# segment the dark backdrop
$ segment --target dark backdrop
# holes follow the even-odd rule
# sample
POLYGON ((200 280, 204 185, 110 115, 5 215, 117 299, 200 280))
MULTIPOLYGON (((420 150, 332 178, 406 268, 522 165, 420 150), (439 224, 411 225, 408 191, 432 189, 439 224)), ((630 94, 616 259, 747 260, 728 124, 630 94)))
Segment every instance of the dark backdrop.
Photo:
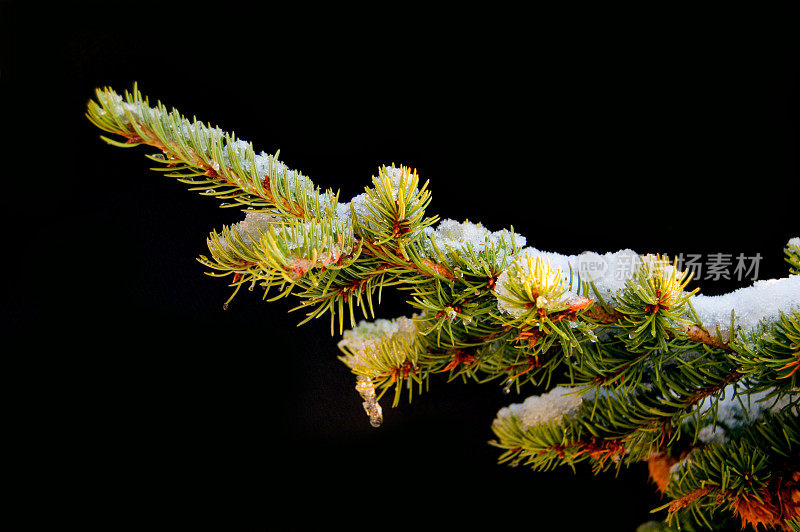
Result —
MULTIPOLYGON (((96 86, 128 90, 136 80, 144 94, 252 141, 257 151, 281 151, 282 160, 347 198, 361 192, 381 163, 408 164, 432 181, 432 211, 446 218, 478 220, 493 230, 513 225, 533 246, 565 253, 632 248, 640 252, 762 254, 759 278, 785 276, 782 247, 797 232, 798 168, 797 31, 793 12, 607 12, 517 13, 485 8, 444 12, 329 8, 222 5, 165 8, 156 4, 95 4, 65 8, 3 3, 0 19, 3 207, 5 234, 4 336, 7 340, 8 437, 19 444, 9 459, 24 473, 12 483, 19 500, 35 503, 25 517, 33 524, 46 517, 114 529, 133 523, 180 528, 212 521, 224 530, 269 530, 288 517, 294 530, 318 525, 459 527, 483 523, 502 528, 633 531, 661 501, 641 466, 595 477, 586 468, 540 473, 499 465, 489 426, 498 408, 523 397, 503 395, 498 386, 433 382, 430 392, 394 410, 386 405, 384 426, 371 429, 324 320, 296 328, 300 316, 288 313, 292 301, 263 303, 256 293, 243 292, 223 311, 230 288, 207 275, 197 261, 208 233, 241 217, 149 170, 143 149, 121 150, 105 145, 83 114, 96 86)), ((389 296, 380 311, 382 318, 408 313, 399 296, 389 296)), ((720 293, 748 282, 704 282, 704 293, 720 293)))

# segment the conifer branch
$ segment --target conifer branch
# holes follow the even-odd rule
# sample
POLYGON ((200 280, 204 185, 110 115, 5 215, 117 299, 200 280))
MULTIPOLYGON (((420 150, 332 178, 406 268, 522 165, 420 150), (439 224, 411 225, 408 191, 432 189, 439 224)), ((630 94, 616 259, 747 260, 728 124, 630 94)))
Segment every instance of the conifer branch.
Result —
POLYGON ((103 88, 88 105, 87 116, 98 128, 119 138, 101 138, 116 147, 150 146, 160 152, 147 155, 160 172, 244 212, 245 218, 207 236, 209 255, 198 257, 214 277, 229 277, 234 298, 242 286, 278 292, 268 300, 292 296, 300 300, 292 310, 306 312, 300 324, 328 315, 332 334, 340 333, 340 359, 353 374, 371 424, 378 426, 383 416, 379 401, 389 392, 393 406, 426 390, 433 379, 496 381, 507 391, 540 386, 550 391, 502 409, 492 424, 502 463, 525 464, 539 471, 587 461, 598 471, 646 460, 660 490, 673 499, 665 506, 671 523, 687 517, 708 525, 724 511, 748 523, 796 529, 798 525, 797 476, 800 355, 800 239, 791 239, 784 250, 790 275, 713 297, 686 290, 690 276, 667 257, 626 251, 570 256, 534 249, 513 228, 490 231, 479 224, 443 219, 429 213, 432 195, 414 169, 383 165, 363 193, 343 203, 331 189, 323 191, 308 178, 279 161, 278 155, 256 154, 251 144, 161 105, 151 106, 135 87, 122 95, 103 88), (416 314, 392 319, 375 319, 384 287, 403 290, 416 314), (588 259, 624 273, 620 276, 600 275, 585 266, 588 259))

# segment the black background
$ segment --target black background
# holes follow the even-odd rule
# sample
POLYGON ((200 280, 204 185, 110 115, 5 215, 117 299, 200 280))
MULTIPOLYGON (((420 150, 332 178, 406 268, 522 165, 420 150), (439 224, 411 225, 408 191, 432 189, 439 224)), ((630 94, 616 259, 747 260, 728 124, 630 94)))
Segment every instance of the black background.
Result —
MULTIPOLYGON (((23 473, 11 483, 19 502, 34 503, 24 516, 33 529, 44 518, 114 530, 136 524, 182 528, 211 523, 222 530, 268 530, 290 518, 290 529, 342 524, 351 527, 529 527, 536 530, 634 530, 661 503, 642 466, 594 477, 586 468, 540 473, 498 465, 489 424, 500 407, 523 398, 503 395, 498 386, 434 381, 430 392, 385 414, 382 428, 370 428, 325 320, 295 328, 301 316, 287 312, 293 301, 263 303, 257 293, 242 292, 224 312, 230 288, 205 274, 196 257, 206 252, 206 235, 242 217, 150 170, 142 149, 122 150, 105 145, 83 114, 95 88, 109 85, 121 92, 137 81, 144 95, 250 140, 259 152, 280 150, 283 161, 348 198, 361 192, 381 163, 408 164, 431 182, 433 212, 445 218, 478 220, 494 231, 512 225, 536 247, 566 253, 631 248, 640 252, 762 254, 760 278, 785 276, 782 247, 797 232, 798 176, 797 12, 793 11, 586 11, 576 6, 561 13, 452 8, 448 11, 300 6, 107 4, 62 8, 3 2, 0 18, 3 206, 5 242, 6 438, 18 444, 7 459, 23 473)), ((381 318, 409 312, 397 294, 380 308, 381 318)), ((710 295, 748 284, 734 280, 701 285, 710 295)))

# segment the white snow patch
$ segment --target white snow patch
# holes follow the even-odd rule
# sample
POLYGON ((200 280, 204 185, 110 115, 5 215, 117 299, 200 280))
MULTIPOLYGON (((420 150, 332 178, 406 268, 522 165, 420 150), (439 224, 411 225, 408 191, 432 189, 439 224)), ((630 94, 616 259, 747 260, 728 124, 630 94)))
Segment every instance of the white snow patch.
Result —
MULTIPOLYGON (((737 428, 755 421, 761 417, 767 412, 777 412, 785 408, 798 399, 798 394, 786 394, 778 399, 774 397, 767 398, 773 390, 769 390, 748 394, 743 391, 737 391, 736 384, 731 384, 724 389, 723 398, 719 400, 706 398, 698 405, 698 414, 703 415, 708 415, 708 420, 713 421, 711 409, 716 409, 716 423, 720 424, 729 429, 737 428)), ((693 418, 689 417, 687 421, 693 418)))
POLYGON ((575 388, 558 386, 541 395, 528 397, 523 403, 516 403, 500 409, 497 415, 497 420, 503 420, 510 416, 517 417, 525 427, 530 427, 544 423, 560 421, 565 416, 573 415, 580 406, 583 400, 575 388))
MULTIPOLYGON (((481 224, 468 221, 461 222, 451 219, 444 219, 434 228, 426 227, 424 232, 433 239, 440 251, 446 255, 449 250, 458 253, 465 253, 470 246, 477 252, 483 251, 489 246, 497 246, 504 242, 510 251, 515 246, 519 251, 526 243, 525 237, 505 229, 492 232, 481 224)), ((428 243, 424 241, 423 246, 429 253, 433 252, 428 243)))
POLYGON ((702 326, 712 334, 719 328, 722 338, 726 339, 730 336, 731 313, 735 311, 736 327, 746 330, 752 329, 763 322, 771 322, 779 318, 781 312, 788 312, 800 305, 800 275, 795 275, 785 278, 756 281, 752 286, 739 289, 726 294, 715 296, 696 295, 690 300, 700 319, 702 326))
POLYGON ((344 348, 350 353, 357 356, 376 348, 381 344, 395 338, 403 340, 408 343, 412 343, 417 333, 416 327, 411 319, 402 316, 395 319, 377 319, 371 322, 362 319, 356 327, 344 331, 341 339, 337 344, 340 348, 344 348))
POLYGON ((720 426, 706 425, 698 431, 697 439, 705 443, 722 443, 726 441, 726 432, 724 428, 720 426))

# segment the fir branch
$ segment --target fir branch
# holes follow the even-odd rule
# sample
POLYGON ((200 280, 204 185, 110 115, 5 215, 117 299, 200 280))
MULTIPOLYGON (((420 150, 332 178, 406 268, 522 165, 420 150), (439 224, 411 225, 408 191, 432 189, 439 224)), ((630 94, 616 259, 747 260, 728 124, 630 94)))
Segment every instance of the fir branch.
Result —
POLYGON ((668 486, 667 494, 675 500, 668 504, 669 510, 668 522, 674 522, 678 513, 688 511, 701 520, 707 508, 718 508, 724 504, 746 525, 784 526, 792 519, 800 518, 800 499, 797 495, 800 487, 800 430, 796 414, 784 411, 743 428, 737 439, 727 443, 715 443, 694 451, 680 463, 668 486))
POLYGON ((160 171, 185 183, 192 185, 192 189, 217 198, 232 201, 234 206, 245 206, 259 209, 274 208, 282 215, 303 218, 307 218, 320 211, 319 191, 309 179, 289 169, 277 160, 277 156, 263 155, 256 156, 251 144, 241 141, 217 128, 195 120, 190 121, 174 109, 170 112, 160 101, 152 108, 134 84, 133 92, 126 91, 122 97, 110 88, 96 90, 97 101, 89 101, 87 116, 98 128, 125 138, 124 142, 102 137, 109 144, 120 147, 151 146, 161 151, 160 157, 150 156, 151 160, 165 165, 160 171))
POLYGON ((272 300, 293 295, 300 301, 292 310, 306 311, 301 324, 328 314, 333 335, 338 321, 340 359, 353 373, 371 425, 381 424, 380 398, 393 390, 393 404, 427 389, 432 376, 481 382, 497 380, 508 390, 533 385, 550 391, 501 410, 492 426, 503 462, 524 463, 539 471, 589 460, 596 472, 647 459, 660 468, 659 488, 670 495, 669 514, 675 524, 686 516, 709 525, 722 509, 729 509, 744 522, 798 528, 797 473, 797 386, 800 370, 800 240, 791 239, 784 250, 792 275, 713 297, 685 291, 690 277, 667 258, 624 250, 615 253, 566 256, 525 247, 526 240, 512 229, 493 232, 471 221, 459 222, 428 214, 432 194, 414 171, 404 166, 382 166, 365 191, 346 203, 279 161, 277 155, 256 154, 251 144, 161 105, 151 106, 135 88, 122 96, 109 89, 98 90, 86 113, 92 124, 122 139, 101 138, 116 147, 151 146, 162 152, 146 156, 160 166, 153 169, 245 212, 245 219, 208 235, 209 256, 199 257, 214 277, 229 277, 234 296, 244 286, 279 290, 272 300), (387 286, 406 291, 415 316, 376 321, 375 304, 387 286), (741 398, 773 399, 773 408, 753 407, 754 418, 743 425, 723 412, 734 398, 748 411, 741 398), (636 266, 620 278, 598 278, 581 266, 587 257, 602 259, 609 267, 636 266), (708 444, 708 431, 719 427, 727 439, 717 445, 708 444), (666 463, 682 472, 677 480, 666 463))
POLYGON ((752 381, 754 390, 775 389, 776 393, 797 390, 800 380, 800 311, 799 307, 788 313, 782 313, 777 321, 767 324, 763 324, 749 333, 742 341, 735 343, 732 358, 740 365, 741 369, 752 381))

